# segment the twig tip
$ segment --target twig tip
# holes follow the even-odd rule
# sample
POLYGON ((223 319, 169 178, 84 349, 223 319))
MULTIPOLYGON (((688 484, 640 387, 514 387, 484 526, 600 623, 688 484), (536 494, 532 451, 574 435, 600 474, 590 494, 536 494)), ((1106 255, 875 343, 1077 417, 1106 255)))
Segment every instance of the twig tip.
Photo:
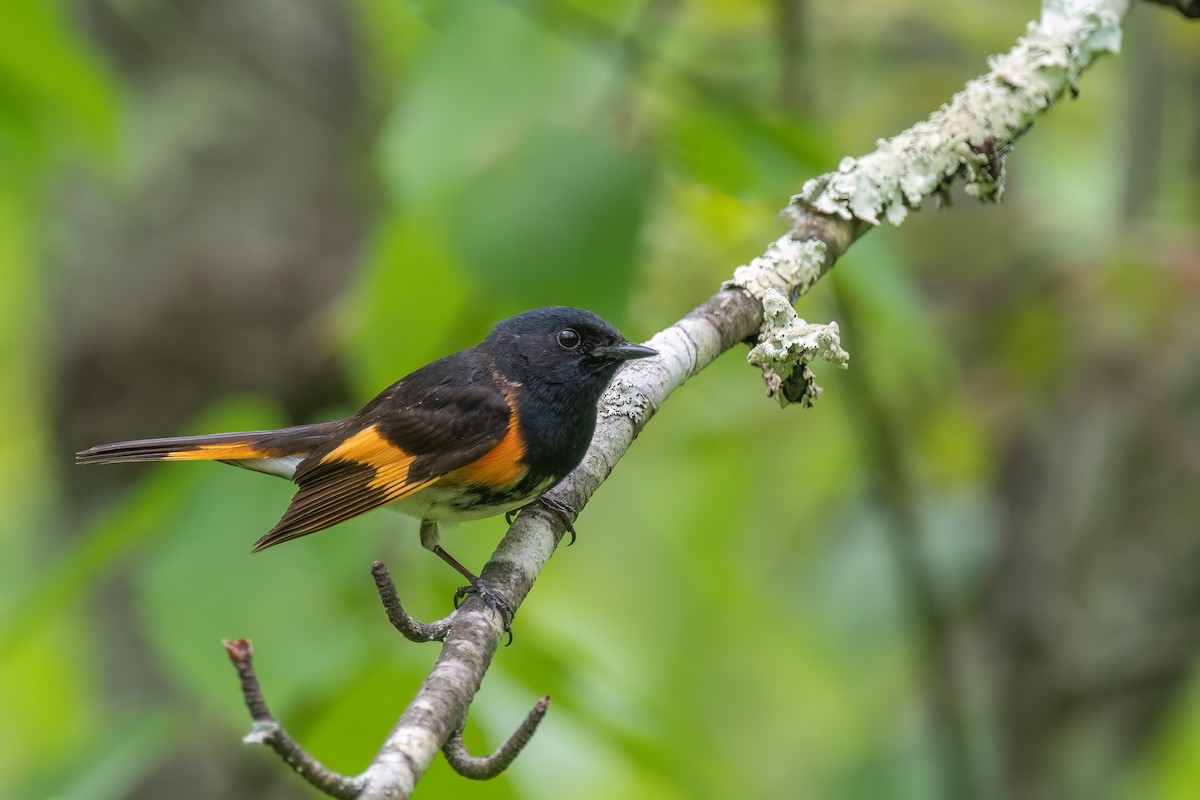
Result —
POLYGON ((249 661, 253 656, 253 648, 251 640, 241 638, 234 641, 223 639, 222 643, 230 659, 235 665, 249 661))

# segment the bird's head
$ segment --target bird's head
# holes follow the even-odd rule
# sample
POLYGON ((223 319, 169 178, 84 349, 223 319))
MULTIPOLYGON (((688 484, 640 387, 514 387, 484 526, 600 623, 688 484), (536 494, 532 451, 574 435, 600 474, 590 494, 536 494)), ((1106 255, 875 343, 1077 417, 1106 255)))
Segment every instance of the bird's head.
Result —
POLYGON ((626 361, 658 355, 654 349, 627 341, 614 326, 592 312, 569 307, 546 307, 528 311, 498 323, 485 342, 504 374, 527 385, 534 383, 558 384, 575 383, 597 398, 620 366, 626 361))

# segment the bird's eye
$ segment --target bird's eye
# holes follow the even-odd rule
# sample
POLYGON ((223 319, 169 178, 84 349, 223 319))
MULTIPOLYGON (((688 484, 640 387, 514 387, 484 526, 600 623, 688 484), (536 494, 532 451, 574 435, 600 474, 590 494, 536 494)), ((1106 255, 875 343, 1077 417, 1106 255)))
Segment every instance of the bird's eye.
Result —
POLYGON ((565 349, 573 349, 579 346, 581 339, 579 334, 575 329, 567 328, 560 331, 557 336, 558 343, 565 349))

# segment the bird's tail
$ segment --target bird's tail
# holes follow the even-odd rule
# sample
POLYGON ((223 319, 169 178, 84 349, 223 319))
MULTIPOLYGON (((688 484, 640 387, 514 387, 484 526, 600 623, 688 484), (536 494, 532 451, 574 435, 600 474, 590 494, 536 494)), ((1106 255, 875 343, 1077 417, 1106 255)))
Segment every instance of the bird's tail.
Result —
POLYGON ((90 464, 194 460, 240 461, 258 459, 270 459, 306 455, 336 432, 338 422, 298 426, 277 430, 138 440, 99 445, 77 453, 76 464, 90 464))

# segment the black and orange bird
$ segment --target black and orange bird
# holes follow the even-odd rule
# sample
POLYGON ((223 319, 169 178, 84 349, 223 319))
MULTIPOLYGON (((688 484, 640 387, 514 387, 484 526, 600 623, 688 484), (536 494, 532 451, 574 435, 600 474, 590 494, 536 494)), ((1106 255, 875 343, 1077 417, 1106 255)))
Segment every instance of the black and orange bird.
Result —
POLYGON ((464 576, 478 592, 495 604, 495 595, 440 546, 438 522, 478 519, 513 511, 536 501, 580 463, 594 434, 599 399, 620 366, 628 360, 658 355, 652 348, 628 342, 610 323, 590 312, 565 306, 534 309, 498 323, 482 343, 424 366, 391 385, 350 418, 277 430, 129 441, 96 446, 76 454, 77 464, 211 460, 289 479, 300 487, 279 522, 255 543, 252 553, 325 529, 384 505, 420 519, 421 543, 464 576))

